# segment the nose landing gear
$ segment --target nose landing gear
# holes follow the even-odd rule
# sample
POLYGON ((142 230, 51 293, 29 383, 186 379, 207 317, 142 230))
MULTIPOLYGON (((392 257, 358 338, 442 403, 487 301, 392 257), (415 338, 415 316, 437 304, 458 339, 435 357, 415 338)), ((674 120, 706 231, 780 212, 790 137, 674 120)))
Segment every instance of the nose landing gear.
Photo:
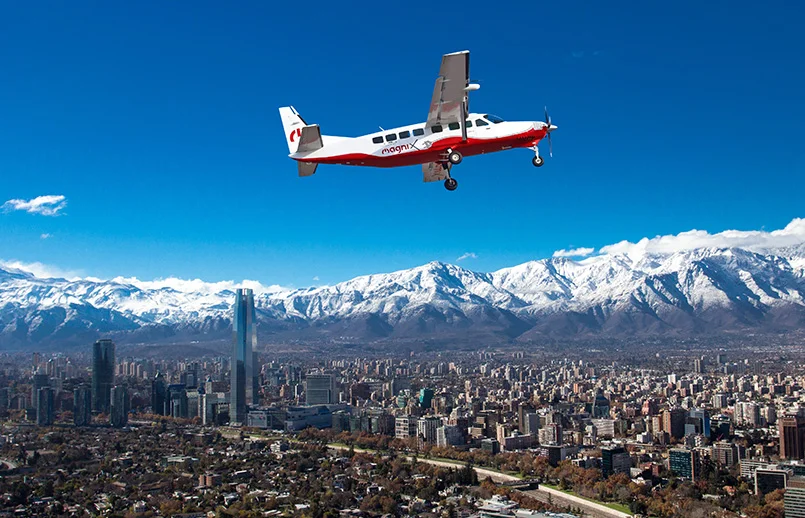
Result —
POLYGON ((456 190, 458 183, 456 179, 452 178, 451 174, 452 166, 461 163, 463 159, 463 157, 461 153, 452 149, 447 149, 446 154, 446 160, 442 162, 442 168, 446 173, 447 177, 444 182, 444 186, 448 191, 452 191, 456 190))

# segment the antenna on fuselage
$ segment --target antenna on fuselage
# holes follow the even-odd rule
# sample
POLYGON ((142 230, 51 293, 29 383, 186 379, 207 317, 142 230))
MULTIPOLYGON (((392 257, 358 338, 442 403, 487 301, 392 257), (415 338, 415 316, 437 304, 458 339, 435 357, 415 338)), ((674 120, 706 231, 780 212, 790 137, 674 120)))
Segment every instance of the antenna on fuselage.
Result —
POLYGON ((381 131, 386 131, 385 129, 380 126, 378 126, 381 131))

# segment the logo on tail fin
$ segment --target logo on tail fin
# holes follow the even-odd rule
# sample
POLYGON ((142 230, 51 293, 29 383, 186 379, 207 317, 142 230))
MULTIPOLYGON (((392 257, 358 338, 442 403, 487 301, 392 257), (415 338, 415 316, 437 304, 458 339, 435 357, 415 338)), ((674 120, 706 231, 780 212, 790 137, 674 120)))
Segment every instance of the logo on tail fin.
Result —
POLYGON ((290 142, 294 142, 296 138, 301 138, 301 132, 302 132, 301 128, 296 128, 289 133, 289 138, 290 142))

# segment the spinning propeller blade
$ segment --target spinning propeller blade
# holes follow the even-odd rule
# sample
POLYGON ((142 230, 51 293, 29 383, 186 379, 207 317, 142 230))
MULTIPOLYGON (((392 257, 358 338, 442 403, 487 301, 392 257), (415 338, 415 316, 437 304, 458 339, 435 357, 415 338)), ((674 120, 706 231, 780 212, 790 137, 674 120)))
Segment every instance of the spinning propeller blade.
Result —
POLYGON ((546 132, 549 148, 549 155, 552 159, 552 141, 551 136, 552 128, 551 119, 546 106, 544 110, 546 127, 546 132))

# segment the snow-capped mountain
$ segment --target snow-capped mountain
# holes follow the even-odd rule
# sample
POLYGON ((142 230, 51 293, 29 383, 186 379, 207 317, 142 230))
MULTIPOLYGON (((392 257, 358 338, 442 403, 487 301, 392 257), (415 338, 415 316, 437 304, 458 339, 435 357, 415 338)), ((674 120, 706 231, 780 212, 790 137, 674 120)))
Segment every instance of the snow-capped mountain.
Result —
MULTIPOLYGON (((290 338, 415 339, 440 337, 531 340, 545 336, 715 333, 750 328, 763 332, 805 328, 805 244, 775 248, 751 247, 707 248, 661 252, 633 247, 622 253, 605 253, 579 260, 562 257, 533 261, 489 273, 476 272, 454 265, 435 262, 397 272, 364 276, 331 286, 291 290, 276 288, 260 289, 256 298, 261 341, 290 338)), ((118 278, 110 281, 37 277, 23 270, 0 268, 0 344, 11 346, 38 343, 62 344, 83 343, 102 335, 135 341, 220 338, 228 336, 233 285, 186 281, 181 285, 118 278)))

